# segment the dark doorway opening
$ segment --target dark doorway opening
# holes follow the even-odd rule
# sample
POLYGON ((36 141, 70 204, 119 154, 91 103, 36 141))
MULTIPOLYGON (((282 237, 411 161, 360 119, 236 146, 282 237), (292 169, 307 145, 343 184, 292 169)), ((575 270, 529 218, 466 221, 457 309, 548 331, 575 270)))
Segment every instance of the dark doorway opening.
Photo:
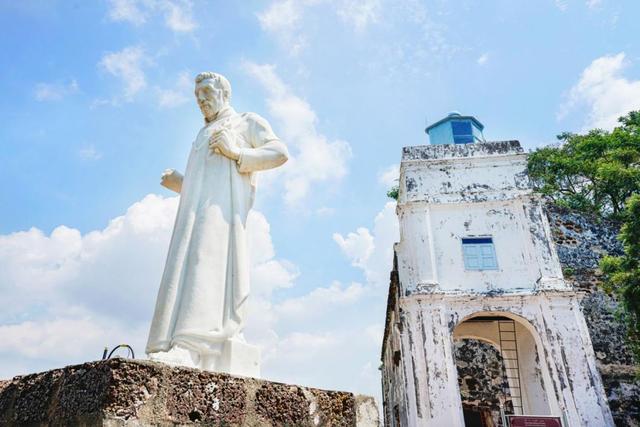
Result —
POLYGON ((495 427, 490 409, 486 408, 470 407, 463 407, 463 413, 464 417, 465 427, 495 427))

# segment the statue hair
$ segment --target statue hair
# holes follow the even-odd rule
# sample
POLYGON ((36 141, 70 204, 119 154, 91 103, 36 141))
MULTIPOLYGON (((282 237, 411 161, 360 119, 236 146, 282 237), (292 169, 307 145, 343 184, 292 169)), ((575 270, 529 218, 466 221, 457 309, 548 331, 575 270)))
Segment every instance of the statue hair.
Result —
POLYGON ((231 97, 231 86, 228 80, 223 76, 219 74, 212 72, 207 72, 198 73, 195 79, 196 86, 202 82, 206 80, 211 80, 214 82, 214 86, 222 90, 227 101, 229 101, 231 97))

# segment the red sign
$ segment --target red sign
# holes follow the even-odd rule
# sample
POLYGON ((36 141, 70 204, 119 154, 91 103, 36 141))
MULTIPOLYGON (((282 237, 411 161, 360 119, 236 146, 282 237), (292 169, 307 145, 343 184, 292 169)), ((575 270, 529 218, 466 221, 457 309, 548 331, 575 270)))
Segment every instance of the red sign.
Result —
POLYGON ((562 427, 561 421, 560 417, 542 416, 516 415, 508 415, 509 421, 509 427, 562 427))

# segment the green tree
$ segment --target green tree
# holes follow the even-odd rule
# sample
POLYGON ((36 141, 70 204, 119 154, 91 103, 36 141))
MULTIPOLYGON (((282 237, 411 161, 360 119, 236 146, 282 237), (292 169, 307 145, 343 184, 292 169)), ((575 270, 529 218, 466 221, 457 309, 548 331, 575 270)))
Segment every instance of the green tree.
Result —
POLYGON ((620 304, 620 315, 628 326, 629 340, 636 358, 640 359, 640 111, 634 111, 619 119, 620 125, 610 132, 599 129, 592 130, 585 134, 564 133, 558 136, 561 143, 557 146, 539 148, 529 156, 528 165, 529 175, 536 190, 546 195, 559 205, 621 221, 622 225, 619 237, 624 247, 624 255, 617 257, 604 257, 601 262, 601 268, 605 274, 604 288, 615 295, 620 304))
POLYGON ((624 255, 616 257, 607 256, 602 259, 600 265, 605 275, 605 288, 616 295, 622 306, 621 316, 628 326, 630 342, 637 361, 640 361, 640 194, 635 194, 628 199, 625 210, 622 216, 624 221, 619 237, 624 247, 624 255))
POLYGON ((398 201, 399 195, 399 187, 398 185, 394 185, 391 189, 388 190, 386 194, 387 196, 388 197, 397 201, 398 201))
POLYGON ((610 132, 595 128, 586 134, 563 133, 557 137, 561 142, 558 146, 546 147, 537 150, 530 155, 528 163, 529 174, 535 189, 553 199, 557 204, 582 211, 618 219, 624 210, 626 201, 631 195, 640 192, 640 112, 635 111, 619 119, 621 125, 610 132))

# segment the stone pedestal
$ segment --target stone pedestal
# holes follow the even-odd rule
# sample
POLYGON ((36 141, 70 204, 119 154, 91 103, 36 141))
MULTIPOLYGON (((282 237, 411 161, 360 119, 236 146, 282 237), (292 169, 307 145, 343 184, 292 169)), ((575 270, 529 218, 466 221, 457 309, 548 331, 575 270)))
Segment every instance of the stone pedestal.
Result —
POLYGON ((373 398, 345 392, 328 391, 249 378, 245 378, 181 367, 172 367, 158 362, 113 359, 105 361, 92 362, 36 374, 16 377, 11 381, 0 382, 0 426, 171 426, 197 424, 211 426, 343 426, 379 427, 377 407, 373 398))
POLYGON ((240 341, 230 340, 225 343, 219 360, 220 366, 220 371, 237 375, 256 378, 260 377, 260 348, 240 341))
POLYGON ((259 347, 251 345, 243 341, 232 339, 218 345, 207 353, 202 353, 177 345, 167 352, 160 352, 148 354, 148 356, 151 360, 178 367, 180 366, 199 369, 214 372, 227 373, 233 375, 243 376, 256 378, 260 378, 260 351, 259 347))

